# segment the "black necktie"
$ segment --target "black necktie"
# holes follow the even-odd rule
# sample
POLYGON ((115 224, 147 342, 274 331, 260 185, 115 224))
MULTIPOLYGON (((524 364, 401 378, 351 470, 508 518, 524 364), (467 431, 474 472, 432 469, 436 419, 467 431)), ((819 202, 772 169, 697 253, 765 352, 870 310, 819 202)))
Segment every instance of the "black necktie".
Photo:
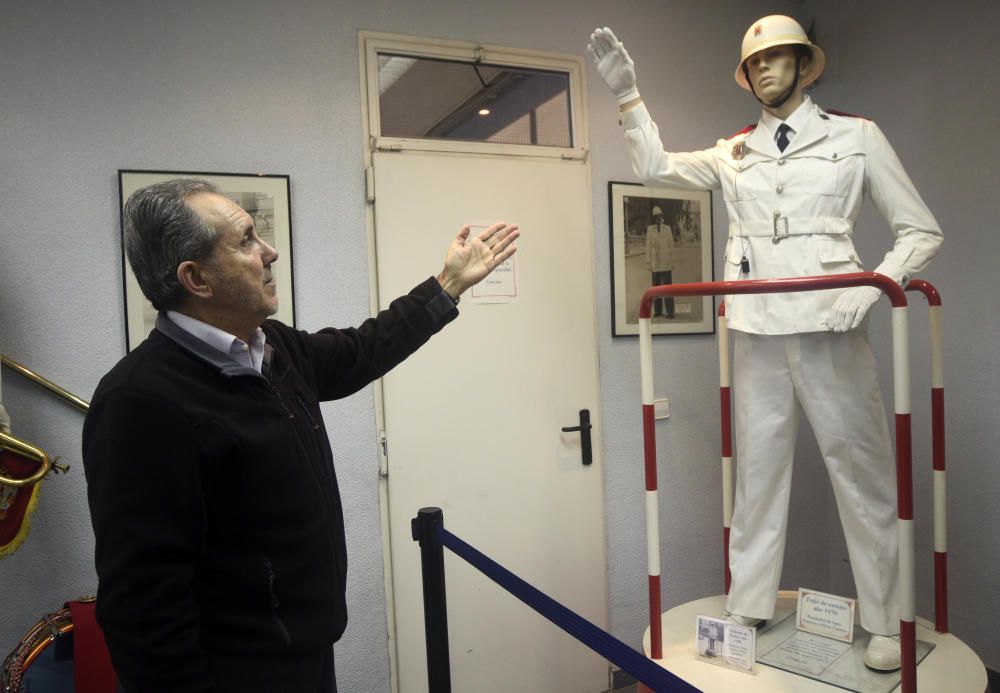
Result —
POLYGON ((778 128, 778 132, 776 140, 777 146, 782 153, 785 150, 789 143, 789 139, 788 134, 791 129, 787 124, 783 123, 778 128))

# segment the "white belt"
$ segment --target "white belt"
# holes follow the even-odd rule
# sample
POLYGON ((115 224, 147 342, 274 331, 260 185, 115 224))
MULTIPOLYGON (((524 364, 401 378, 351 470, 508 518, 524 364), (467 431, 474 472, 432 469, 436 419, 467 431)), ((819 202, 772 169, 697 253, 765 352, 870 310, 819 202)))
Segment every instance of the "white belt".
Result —
POLYGON ((853 223, 847 219, 831 217, 783 217, 779 212, 775 212, 771 219, 757 219, 731 223, 729 229, 729 237, 771 237, 773 243, 777 243, 784 238, 795 235, 840 235, 851 236, 853 232, 853 223))

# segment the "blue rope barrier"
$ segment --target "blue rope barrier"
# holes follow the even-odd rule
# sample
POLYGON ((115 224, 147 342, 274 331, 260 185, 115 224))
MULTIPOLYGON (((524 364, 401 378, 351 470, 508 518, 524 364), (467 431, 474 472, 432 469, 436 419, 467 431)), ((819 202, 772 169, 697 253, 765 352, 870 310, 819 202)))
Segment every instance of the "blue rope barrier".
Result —
POLYGON ((698 689, 656 664, 651 660, 542 592, 442 527, 437 527, 440 543, 472 565, 509 592, 578 640, 637 679, 657 693, 677 693, 698 692, 698 689))

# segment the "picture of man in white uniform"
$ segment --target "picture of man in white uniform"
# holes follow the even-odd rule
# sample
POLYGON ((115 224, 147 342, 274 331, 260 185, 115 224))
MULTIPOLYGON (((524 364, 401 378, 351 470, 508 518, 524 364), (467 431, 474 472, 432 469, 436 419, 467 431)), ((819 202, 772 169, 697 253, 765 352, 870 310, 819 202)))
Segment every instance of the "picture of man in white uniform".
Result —
MULTIPOLYGON (((646 259, 646 269, 651 272, 651 286, 663 285, 672 283, 672 277, 674 250, 674 241, 672 228, 664 223, 663 213, 660 207, 654 206, 652 210, 653 223, 647 227, 645 247, 646 259)), ((653 318, 663 316, 670 319, 674 318, 674 311, 675 305, 673 297, 653 299, 653 318)))

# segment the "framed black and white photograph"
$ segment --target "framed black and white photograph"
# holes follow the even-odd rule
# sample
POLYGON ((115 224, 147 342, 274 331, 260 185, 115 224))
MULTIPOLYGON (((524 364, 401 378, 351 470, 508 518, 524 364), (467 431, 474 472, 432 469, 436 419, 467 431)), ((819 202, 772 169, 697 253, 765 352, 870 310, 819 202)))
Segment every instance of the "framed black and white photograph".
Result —
MULTIPOLYGON (((638 335, 639 306, 644 292, 655 285, 713 281, 713 254, 711 192, 705 191, 685 191, 620 182, 608 182, 611 238, 612 336, 638 335)), ((655 299, 652 308, 651 334, 658 335, 715 333, 714 297, 689 296, 685 297, 655 299)))
MULTIPOLYGON (((253 218, 256 230, 260 237, 278 251, 279 259, 272 268, 279 304, 278 312, 273 317, 290 326, 294 326, 294 302, 292 276, 292 261, 289 175, 279 175, 132 170, 119 170, 120 203, 121 207, 133 192, 148 185, 177 178, 195 178, 208 181, 218 186, 222 193, 241 207, 253 218)), ((156 311, 142 293, 135 276, 126 258, 122 241, 122 253, 125 311, 127 330, 127 350, 131 351, 146 338, 155 325, 156 311)))

